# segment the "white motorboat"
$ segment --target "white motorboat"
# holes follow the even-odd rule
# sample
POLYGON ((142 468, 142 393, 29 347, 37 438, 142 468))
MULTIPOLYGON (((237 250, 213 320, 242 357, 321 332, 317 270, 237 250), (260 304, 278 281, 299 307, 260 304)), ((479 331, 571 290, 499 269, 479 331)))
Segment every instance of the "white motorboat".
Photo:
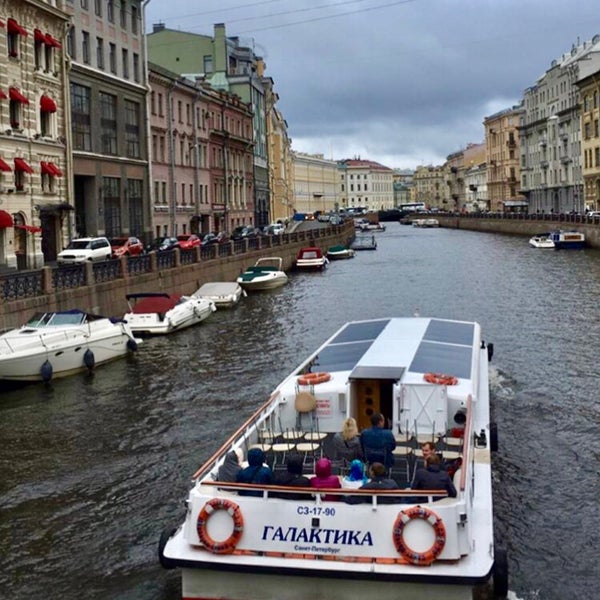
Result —
POLYGON ((216 311, 216 306, 212 301, 205 298, 190 296, 171 295, 166 293, 133 293, 126 296, 130 310, 122 317, 129 325, 132 331, 141 335, 163 335, 195 325, 203 321, 216 311))
POLYGON ((377 250, 377 242, 374 235, 368 236, 364 235, 360 236, 360 235, 355 237, 354 241, 352 243, 351 247, 353 251, 373 250, 377 250))
POLYGON ((328 259, 323 254, 320 248, 316 247, 304 247, 299 250, 296 259, 296 268, 300 270, 321 270, 325 268, 328 263, 328 259))
POLYGON ((550 233, 550 237, 554 244, 554 249, 583 249, 585 246, 585 234, 578 231, 573 231, 557 230, 550 233))
POLYGON ((335 245, 337 246, 330 247, 327 252, 327 258, 330 260, 340 260, 354 258, 354 254, 355 254, 353 249, 343 245, 335 245))
POLYGON ((192 296, 205 298, 213 302, 219 308, 228 308, 236 305, 241 299, 247 295, 244 289, 236 282, 210 282, 202 285, 192 296))
POLYGON ((434 228, 439 227, 439 220, 434 218, 426 218, 422 219, 412 219, 412 226, 422 228, 434 228))
POLYGON ((549 233, 540 233, 542 234, 537 234, 529 239, 529 245, 536 248, 554 249, 554 242, 551 237, 549 233))
POLYGON ((123 357, 128 353, 136 350, 141 340, 135 338, 133 333, 127 323, 73 309, 75 310, 37 313, 23 326, 0 335, 0 379, 16 381, 49 381, 53 378, 66 376, 82 371, 91 370, 96 366, 123 357))
POLYGON ((288 281, 288 277, 283 268, 283 261, 281 257, 265 257, 257 260, 254 266, 249 267, 235 280, 247 291, 266 290, 276 288, 285 285, 288 281))
POLYGON ((323 344, 278 385, 269 398, 192 476, 193 486, 188 495, 183 523, 164 530, 159 543, 159 559, 164 568, 181 568, 183 598, 193 600, 210 597, 238 600, 290 598, 294 600, 323 597, 338 600, 363 596, 381 599, 444 600, 505 597, 508 585, 506 553, 494 544, 492 493, 492 451, 497 447, 497 430, 490 420, 488 364, 494 347, 484 342, 478 323, 414 317, 381 319, 348 323, 323 344), (354 416, 361 430, 369 426, 372 412, 384 414, 397 441, 390 475, 398 487, 352 490, 350 499, 346 488, 301 487, 218 481, 217 472, 231 449, 248 455, 250 448, 264 451, 267 463, 278 471, 292 451, 304 456, 304 474, 311 478, 316 458, 333 455, 333 435, 341 430, 345 418, 354 416), (446 460, 459 458, 453 478, 457 496, 446 490, 408 490, 415 463, 412 457, 424 439, 434 441, 446 460))

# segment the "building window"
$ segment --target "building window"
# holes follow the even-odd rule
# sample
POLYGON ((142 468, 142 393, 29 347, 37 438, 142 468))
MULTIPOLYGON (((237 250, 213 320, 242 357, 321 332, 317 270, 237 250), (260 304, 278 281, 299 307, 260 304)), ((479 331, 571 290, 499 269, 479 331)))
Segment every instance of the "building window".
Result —
POLYGON ((129 67, 128 50, 126 49, 122 49, 122 74, 123 78, 128 79, 129 79, 129 67))
POLYGON ((115 43, 109 43, 109 69, 112 74, 117 74, 117 67, 116 63, 117 59, 117 51, 115 43))
POLYGON ((137 53, 133 53, 133 75, 134 81, 139 83, 140 81, 140 67, 139 56, 137 53))
POLYGON ((158 115, 162 117, 164 116, 163 107, 163 96, 160 92, 158 95, 158 115))
POLYGON ((138 32, 138 15, 137 6, 136 6, 132 4, 131 7, 131 30, 133 34, 137 34, 138 32))
POLYGON ((89 6, 89 0, 81 0, 81 8, 85 10, 88 10, 89 6))
POLYGON ((9 57, 17 58, 20 53, 20 36, 27 36, 27 32, 15 19, 9 18, 6 25, 7 31, 7 48, 9 57))
POLYGON ((104 46, 103 39, 99 37, 97 37, 97 68, 103 70, 104 70, 104 46))
POLYGON ((130 157, 139 158, 140 156, 140 127, 139 123, 140 119, 139 108, 139 104, 135 102, 126 100, 125 103, 125 127, 126 149, 126 156, 130 157))
POLYGON ((127 25, 127 4, 126 0, 121 0, 120 13, 120 25, 122 29, 126 29, 127 25))
POLYGON ((90 39, 89 32, 82 31, 82 59, 84 64, 90 64, 90 39))
POLYGON ((102 17, 102 0, 96 0, 94 1, 95 7, 95 15, 99 17, 102 17))
POLYGON ((101 117, 100 121, 101 127, 101 153, 109 155, 117 155, 117 120, 116 116, 117 110, 117 100, 116 96, 102 92, 100 92, 99 97, 101 113, 101 117))
POLYGON ((120 197, 120 178, 103 177, 103 184, 104 209, 105 223, 105 230, 107 237, 118 237, 121 233, 121 220, 120 197))
POLYGON ((213 59, 212 55, 205 55, 203 58, 204 70, 204 74, 208 74, 213 72, 213 59))
POLYGON ((154 91, 151 91, 150 98, 151 115, 156 115, 156 95, 154 91))
POLYGON ((68 54, 72 59, 76 60, 76 55, 75 32, 75 28, 71 27, 67 35, 67 50, 68 54))
POLYGON ((40 110, 39 114, 40 124, 40 134, 45 137, 53 135, 53 116, 56 112, 57 109, 56 104, 50 96, 43 95, 40 100, 40 110))
POLYGON ((74 150, 91 151, 91 129, 90 88, 72 83, 71 88, 73 142, 74 150))
POLYGON ((107 0, 107 18, 108 22, 113 23, 114 23, 114 0, 107 0))
POLYGON ((126 188, 128 203, 129 222, 130 234, 140 237, 143 232, 143 221, 142 198, 143 183, 142 180, 134 179, 127 179, 127 188, 126 188))

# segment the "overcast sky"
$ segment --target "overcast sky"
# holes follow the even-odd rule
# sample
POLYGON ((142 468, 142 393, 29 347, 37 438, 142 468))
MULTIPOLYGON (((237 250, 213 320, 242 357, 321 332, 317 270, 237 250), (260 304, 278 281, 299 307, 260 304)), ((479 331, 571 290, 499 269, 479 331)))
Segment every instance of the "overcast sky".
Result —
POLYGON ((147 28, 161 21, 168 28, 213 36, 213 23, 225 23, 227 36, 239 36, 241 44, 254 47, 256 54, 263 57, 280 99, 278 106, 288 124, 293 149, 336 159, 357 157, 374 160, 392 168, 413 168, 418 165, 442 164, 448 155, 484 139, 483 118, 520 102, 524 90, 545 73, 552 60, 571 50, 572 45, 590 39, 600 31, 598 0, 266 0, 151 0, 147 8, 147 28))

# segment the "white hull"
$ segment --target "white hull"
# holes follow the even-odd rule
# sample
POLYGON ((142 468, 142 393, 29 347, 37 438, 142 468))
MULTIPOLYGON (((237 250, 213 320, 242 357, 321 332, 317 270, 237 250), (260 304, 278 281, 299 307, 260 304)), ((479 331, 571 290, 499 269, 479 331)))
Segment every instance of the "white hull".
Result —
POLYGON ((163 314, 159 313, 137 313, 129 312, 125 314, 123 318, 128 324, 132 331, 140 335, 165 335, 198 324, 208 318, 216 309, 215 304, 205 298, 187 297, 182 297, 182 302, 163 314))
POLYGON ((529 245, 535 248, 551 249, 555 248, 554 242, 548 237, 539 236, 535 236, 529 239, 529 245))
POLYGON ((219 308, 229 308, 236 305, 246 293, 240 285, 234 282, 213 282, 202 285, 192 296, 203 298, 213 302, 219 308))
MULTIPOLYGON (((223 447, 193 476, 195 483, 188 496, 186 519, 181 528, 162 537, 159 552, 163 566, 182 568, 183 597, 237 600, 326 598, 336 600, 358 597, 363 589, 366 597, 423 600, 472 600, 475 589, 488 585, 494 566, 494 552, 488 364, 489 353, 476 323, 417 318, 411 319, 383 319, 349 324, 334 335, 278 385, 269 400, 232 435, 223 447), (400 488, 392 492, 396 503, 386 502, 380 491, 351 491, 363 495, 364 504, 325 500, 311 488, 274 488, 268 485, 245 484, 260 494, 256 497, 236 494, 244 485, 214 480, 225 454, 234 447, 244 451, 263 440, 284 439, 291 430, 298 431, 299 415, 296 408, 300 391, 314 398, 314 416, 306 415, 300 437, 310 433, 324 436, 314 452, 330 456, 332 438, 348 415, 355 416, 361 429, 369 427, 368 411, 377 397, 377 408, 389 417, 394 434, 417 441, 417 434, 445 439, 458 423, 461 467, 454 476, 457 497, 446 496, 446 491, 420 491, 400 488), (429 381, 451 363, 455 372, 451 382, 429 381), (278 499, 274 492, 292 489, 303 499, 278 499), (317 356, 320 373, 306 374, 317 356), (224 503, 225 510, 206 510, 212 503, 224 503), (432 523, 433 517, 441 528, 441 534, 432 523), (429 517, 414 517, 424 510, 429 517)), ((397 457, 395 477, 408 477, 408 467, 397 457)), ((328 494, 342 496, 349 490, 327 490, 328 494)), ((274 446, 271 460, 278 461, 274 446)))
POLYGON ((296 264, 297 269, 302 270, 312 270, 323 269, 327 263, 327 259, 324 257, 316 259, 297 259, 296 264))
POLYGON ((282 272, 278 273, 269 273, 264 276, 258 277, 251 281, 238 281, 243 288, 249 291, 267 290, 280 287, 288 283, 288 278, 286 274, 282 272))
POLYGON ((130 329, 123 323, 114 324, 107 319, 102 319, 85 325, 59 328, 36 328, 26 327, 8 332, 0 336, 0 379, 15 381, 42 381, 46 379, 62 377, 89 370, 94 367, 123 357, 136 347, 140 340, 135 340, 130 329), (44 366, 47 361, 51 367, 48 377, 43 375, 44 366))
POLYGON ((243 288, 248 291, 253 291, 268 290, 280 287, 288 283, 288 277, 282 267, 283 261, 281 257, 266 257, 258 259, 254 266, 249 268, 236 279, 236 282, 243 288))

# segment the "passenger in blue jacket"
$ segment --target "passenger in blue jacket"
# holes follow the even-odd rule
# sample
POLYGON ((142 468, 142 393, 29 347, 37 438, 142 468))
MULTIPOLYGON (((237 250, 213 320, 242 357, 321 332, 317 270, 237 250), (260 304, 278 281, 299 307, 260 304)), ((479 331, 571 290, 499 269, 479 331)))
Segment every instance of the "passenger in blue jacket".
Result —
POLYGON ((442 468, 440 456, 436 454, 431 454, 427 459, 426 464, 426 468, 421 468, 417 470, 413 484, 411 489, 419 490, 417 489, 437 490, 441 489, 447 491, 449 497, 456 497, 457 493, 456 489, 448 473, 442 468))
MULTIPOLYGON (((267 485, 272 483, 272 472, 270 468, 264 464, 265 460, 265 454, 260 448, 253 448, 248 451, 248 466, 238 472, 236 479, 237 483, 245 483, 262 484, 267 485)), ((261 490, 238 490, 239 495, 252 496, 263 496, 261 490)))
POLYGON ((385 428, 385 417, 380 413, 374 413, 371 418, 372 427, 364 430, 361 434, 361 441, 365 460, 370 464, 377 462, 382 463, 388 469, 392 467, 394 463, 394 458, 392 453, 396 446, 396 440, 391 430, 385 428))

